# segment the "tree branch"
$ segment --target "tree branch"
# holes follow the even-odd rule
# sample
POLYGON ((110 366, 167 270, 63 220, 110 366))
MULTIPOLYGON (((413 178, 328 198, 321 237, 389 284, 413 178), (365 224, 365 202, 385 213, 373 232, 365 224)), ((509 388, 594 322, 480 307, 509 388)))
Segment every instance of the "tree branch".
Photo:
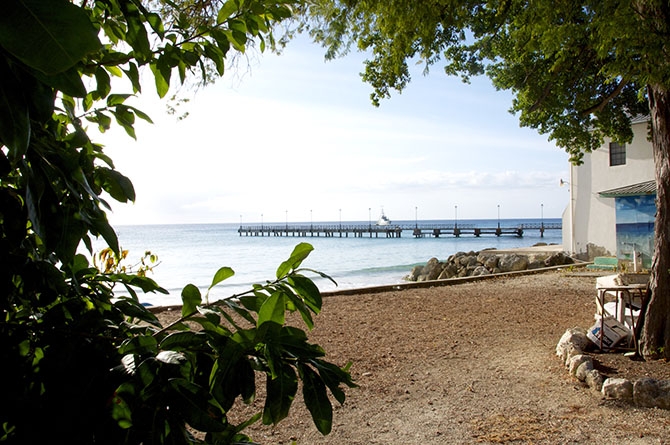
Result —
POLYGON ((628 79, 622 79, 613 91, 605 97, 598 103, 591 107, 584 110, 580 112, 580 115, 584 116, 601 111, 609 102, 615 98, 621 93, 623 89, 628 83, 628 79))

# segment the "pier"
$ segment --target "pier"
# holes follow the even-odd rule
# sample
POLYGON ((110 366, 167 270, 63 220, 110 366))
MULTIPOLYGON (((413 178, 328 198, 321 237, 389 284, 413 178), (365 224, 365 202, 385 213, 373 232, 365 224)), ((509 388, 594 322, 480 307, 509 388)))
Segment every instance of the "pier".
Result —
POLYGON ((522 237, 525 231, 534 230, 539 231, 542 238, 546 230, 561 230, 561 223, 533 223, 531 224, 523 224, 513 227, 480 227, 470 224, 444 224, 386 225, 358 224, 294 224, 272 225, 241 225, 238 230, 239 236, 259 236, 278 237, 282 236, 305 237, 342 237, 400 238, 404 232, 408 232, 416 238, 450 236, 458 237, 465 235, 479 237, 483 235, 504 236, 513 236, 522 237))

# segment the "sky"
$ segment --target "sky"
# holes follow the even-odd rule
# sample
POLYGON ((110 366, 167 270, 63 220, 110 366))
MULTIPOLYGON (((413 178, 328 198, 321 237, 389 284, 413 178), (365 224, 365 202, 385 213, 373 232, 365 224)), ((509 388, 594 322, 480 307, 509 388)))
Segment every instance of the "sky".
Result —
POLYGON ((113 210, 107 214, 113 225, 136 224, 298 222, 377 220, 382 210, 392 220, 473 219, 561 217, 568 201, 568 189, 558 184, 569 176, 568 155, 533 129, 519 127, 518 118, 509 113, 512 93, 495 91, 487 78, 475 78, 470 85, 445 75, 439 63, 425 77, 418 67, 409 85, 376 108, 370 102, 371 87, 360 80, 364 55, 353 53, 341 59, 325 62, 323 49, 302 36, 291 42, 281 55, 255 53, 239 61, 237 69, 230 68, 217 83, 196 91, 185 87, 173 92, 190 101, 178 109, 190 113, 183 121, 166 113, 166 100, 160 101, 151 85, 143 87, 143 93, 132 104, 150 115, 155 124, 136 124, 136 142, 118 128, 99 137, 118 170, 133 181, 137 197, 135 203, 123 204, 109 200, 113 210))

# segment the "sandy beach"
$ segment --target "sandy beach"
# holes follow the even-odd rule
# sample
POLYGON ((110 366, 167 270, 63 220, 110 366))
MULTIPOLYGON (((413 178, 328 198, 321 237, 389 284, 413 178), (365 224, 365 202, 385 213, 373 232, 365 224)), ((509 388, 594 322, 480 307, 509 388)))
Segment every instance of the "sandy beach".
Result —
MULTIPOLYGON (((296 398, 290 416, 277 427, 257 425, 248 431, 258 443, 289 444, 351 444, 584 443, 670 444, 670 411, 635 407, 603 398, 570 376, 555 353, 556 344, 568 327, 591 327, 595 308, 595 277, 555 271, 489 279, 448 286, 413 288, 372 293, 327 296, 310 339, 324 347, 331 361, 341 365, 353 361, 351 372, 360 387, 348 390, 345 404, 335 408, 333 431, 325 437, 318 433, 300 399, 296 398)), ((670 366, 664 362, 633 361, 619 354, 596 354, 597 368, 607 376, 635 378, 649 376, 660 379, 670 379, 670 366)), ((176 311, 163 311, 158 314, 164 321, 174 317, 176 311)), ((259 389, 258 399, 250 409, 261 410, 263 394, 259 389)))

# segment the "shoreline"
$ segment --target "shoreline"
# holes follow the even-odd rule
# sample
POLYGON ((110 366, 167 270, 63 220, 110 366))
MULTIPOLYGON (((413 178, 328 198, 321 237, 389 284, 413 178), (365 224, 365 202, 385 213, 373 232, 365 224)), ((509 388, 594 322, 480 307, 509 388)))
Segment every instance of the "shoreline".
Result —
MULTIPOLYGON (((408 281, 398 284, 381 285, 321 292, 322 297, 326 298, 342 296, 349 296, 375 294, 408 290, 445 287, 496 279, 508 277, 515 277, 529 275, 540 274, 555 271, 559 271, 568 267, 564 265, 549 267, 486 275, 416 282, 408 281)), ((147 307, 151 312, 156 314, 166 311, 170 311, 180 309, 183 305, 153 306, 147 307)), ((585 262, 569 265, 575 268, 582 268, 590 263, 585 262)))
MULTIPOLYGON (((485 279, 517 273, 517 272, 508 272, 476 277, 453 278, 438 280, 430 280, 418 282, 404 279, 411 273, 412 266, 408 266, 404 272, 388 277, 388 282, 382 283, 377 280, 371 279, 373 283, 368 285, 364 284, 343 288, 320 288, 322 296, 353 295, 367 293, 377 293, 415 287, 415 288, 437 286, 445 286, 468 282, 475 278, 485 279)), ((505 249, 487 248, 480 250, 479 252, 494 254, 508 254, 515 253, 523 255, 551 255, 562 251, 562 244, 548 244, 540 246, 536 245, 505 249)), ((179 303, 173 301, 163 304, 156 302, 157 298, 151 298, 149 302, 152 308, 181 307, 181 300, 177 291, 170 294, 170 300, 179 300, 179 303)), ((566 265, 547 267, 519 271, 518 273, 536 273, 554 268, 567 267, 566 265)), ((431 258, 427 258, 416 264, 425 266, 431 258)), ((365 273, 360 273, 360 277, 366 277, 365 273)), ((247 291, 251 286, 242 290, 247 291)), ((337 276, 332 276, 339 281, 337 276)), ((205 291, 205 286, 200 289, 205 291)))

